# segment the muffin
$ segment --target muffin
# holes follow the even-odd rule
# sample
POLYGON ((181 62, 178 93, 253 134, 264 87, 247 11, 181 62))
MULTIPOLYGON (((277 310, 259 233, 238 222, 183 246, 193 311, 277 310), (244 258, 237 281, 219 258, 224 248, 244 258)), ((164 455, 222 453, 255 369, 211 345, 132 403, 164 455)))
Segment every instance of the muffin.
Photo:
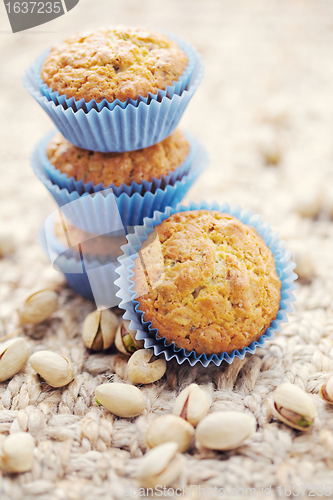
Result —
POLYGON ((166 338, 166 344, 174 343, 176 348, 183 348, 187 352, 193 351, 198 355, 227 353, 244 348, 259 339, 277 316, 281 297, 281 282, 277 274, 273 254, 253 227, 245 224, 230 214, 207 210, 194 210, 173 214, 156 226, 142 247, 134 264, 134 288, 139 310, 143 312, 143 320, 151 322, 151 327, 157 329, 159 338, 166 338))
POLYGON ((158 179, 165 175, 167 175, 181 165, 189 153, 190 146, 181 130, 177 130, 158 144, 143 149, 121 153, 102 153, 78 148, 66 140, 60 133, 56 134, 48 144, 46 152, 50 163, 61 173, 65 173, 69 179, 74 177, 76 181, 82 180, 85 184, 92 182, 95 186, 101 183, 106 187, 112 185, 119 187, 123 184, 130 186, 133 182, 141 184, 143 180, 151 182, 154 178, 158 179))
POLYGON ((188 58, 184 51, 172 40, 162 34, 142 28, 120 26, 78 33, 70 37, 51 49, 41 68, 41 77, 48 87, 67 98, 74 97, 76 101, 83 99, 87 102, 93 99, 98 103, 105 99, 110 103, 117 99, 124 101, 131 99, 136 100, 139 96, 147 97, 149 93, 156 94, 158 90, 162 90, 176 82, 186 69, 188 62, 188 58))

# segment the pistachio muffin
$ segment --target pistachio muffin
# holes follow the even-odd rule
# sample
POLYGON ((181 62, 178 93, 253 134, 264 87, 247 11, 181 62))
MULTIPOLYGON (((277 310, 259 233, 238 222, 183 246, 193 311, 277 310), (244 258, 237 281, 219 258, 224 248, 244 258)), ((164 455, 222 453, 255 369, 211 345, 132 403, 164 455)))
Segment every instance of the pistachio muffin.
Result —
POLYGON ((147 97, 148 93, 156 94, 158 90, 163 90, 177 80, 183 73, 188 63, 188 58, 176 43, 163 34, 142 28, 119 26, 78 33, 70 37, 51 49, 41 68, 41 76, 44 82, 54 91, 69 98, 73 97, 77 100, 82 98, 87 102, 93 99, 98 103, 105 99, 109 102, 116 100, 125 101, 129 98, 135 100, 140 96, 147 97))
POLYGON ((140 251, 134 267, 134 288, 140 311, 144 312, 143 319, 152 323, 152 328, 158 329, 158 337, 165 337, 168 343, 174 343, 177 348, 184 348, 186 352, 195 351, 196 355, 229 353, 244 348, 263 335, 278 313, 281 294, 281 282, 277 274, 273 254, 253 227, 246 225, 230 214, 206 210, 198 210, 173 214, 155 227, 140 251))
POLYGON ((92 181, 95 186, 101 183, 106 187, 112 184, 118 188, 123 183, 130 186, 134 182, 141 184, 143 180, 150 182, 155 178, 159 178, 174 170, 181 165, 189 153, 190 147, 188 142, 180 130, 177 130, 161 142, 143 149, 121 153, 102 153, 78 148, 66 140, 61 134, 57 133, 47 146, 47 156, 52 165, 62 173, 66 174, 68 178, 74 177, 76 181, 83 180, 84 184, 92 181))

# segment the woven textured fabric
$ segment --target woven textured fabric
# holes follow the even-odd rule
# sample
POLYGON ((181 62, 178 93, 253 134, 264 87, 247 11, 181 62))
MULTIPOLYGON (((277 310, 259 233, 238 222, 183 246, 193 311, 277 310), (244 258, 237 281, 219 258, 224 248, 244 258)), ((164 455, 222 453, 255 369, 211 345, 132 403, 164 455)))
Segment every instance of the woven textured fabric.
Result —
MULTIPOLYGON (((333 62, 329 48, 333 44, 332 5, 327 1, 260 0, 256 2, 216 0, 183 2, 172 0, 163 7, 150 0, 138 4, 135 0, 113 1, 111 15, 109 0, 90 1, 82 0, 70 13, 30 33, 9 34, 5 15, 0 21, 0 46, 3 75, 1 99, 0 201, 1 231, 14 231, 17 249, 8 258, 0 259, 0 338, 14 333, 18 328, 15 310, 32 291, 48 286, 59 289, 60 308, 49 320, 38 326, 23 329, 22 334, 28 341, 32 352, 43 347, 70 357, 77 374, 75 380, 65 388, 53 389, 43 383, 28 364, 25 370, 0 385, 0 444, 8 432, 28 431, 37 439, 33 471, 18 475, 4 474, 0 479, 0 500, 123 500, 125 485, 134 489, 138 485, 132 477, 136 458, 145 453, 144 434, 151 420, 172 410, 174 399, 181 389, 193 382, 204 385, 212 397, 211 411, 238 410, 253 413, 258 425, 256 435, 237 451, 200 453, 192 446, 185 455, 186 461, 177 485, 225 488, 225 498, 246 498, 239 488, 256 488, 256 498, 262 498, 262 487, 271 489, 271 499, 284 498, 286 485, 309 485, 302 498, 308 498, 312 485, 330 485, 333 494, 332 474, 333 456, 332 408, 319 398, 320 386, 333 371, 333 310, 332 135, 333 115, 331 110, 333 62), (237 204, 258 213, 276 229, 294 253, 302 279, 298 280, 297 301, 282 332, 267 347, 230 365, 208 367, 168 364, 166 376, 159 382, 142 388, 148 412, 133 421, 115 418, 94 403, 94 388, 106 379, 121 381, 114 354, 88 354, 81 340, 82 320, 95 306, 75 295, 66 285, 61 275, 52 269, 38 242, 39 229, 44 220, 56 207, 48 192, 31 171, 28 158, 36 143, 54 125, 23 88, 20 79, 24 70, 42 49, 77 30, 105 24, 106 15, 114 20, 172 31, 196 46, 203 56, 206 72, 203 82, 183 117, 182 126, 197 135, 211 155, 211 164, 184 200, 237 204), (309 392, 319 411, 312 430, 302 434, 276 421, 272 414, 272 392, 281 382, 291 382, 309 392)), ((191 499, 205 498, 193 489, 191 499)))

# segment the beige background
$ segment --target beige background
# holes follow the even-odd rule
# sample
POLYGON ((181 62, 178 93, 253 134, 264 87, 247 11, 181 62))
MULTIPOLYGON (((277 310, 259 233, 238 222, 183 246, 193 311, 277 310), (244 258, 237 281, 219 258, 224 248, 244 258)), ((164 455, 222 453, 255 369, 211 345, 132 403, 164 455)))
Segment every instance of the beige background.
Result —
MULTIPOLYGON (((227 201, 258 211, 286 238, 291 249, 295 249, 305 277, 300 284, 296 309, 284 331, 270 347, 247 359, 245 364, 234 364, 230 369, 199 371, 182 367, 178 375, 178 387, 193 379, 206 384, 213 397, 213 409, 251 409, 261 427, 253 443, 236 453, 188 456, 183 478, 186 483, 253 486, 287 484, 330 484, 333 461, 332 410, 323 405, 317 395, 322 382, 333 369, 332 297, 333 285, 332 173, 333 155, 333 5, 330 0, 231 0, 172 0, 167 2, 140 0, 80 0, 79 5, 66 15, 43 26, 17 34, 11 34, 4 6, 0 4, 0 100, 1 104, 0 147, 0 203, 1 229, 13 232, 17 243, 16 253, 0 261, 0 336, 16 330, 15 308, 32 289, 62 282, 62 278, 51 267, 38 244, 38 231, 44 219, 54 208, 54 202, 29 167, 29 156, 35 144, 52 126, 47 116, 21 85, 21 75, 32 60, 47 47, 75 31, 108 24, 127 23, 171 31, 195 44, 203 56, 206 68, 205 77, 182 120, 182 126, 196 134, 208 149, 211 159, 209 169, 187 196, 187 200, 227 201), (312 434, 301 436, 271 420, 270 391, 282 380, 293 382, 313 393, 320 414, 312 434)), ((1 387, 2 401, 0 432, 29 429, 38 439, 38 452, 33 472, 13 479, 6 477, 0 484, 1 499, 39 498, 122 498, 121 484, 129 484, 114 473, 124 474, 129 456, 138 456, 145 450, 141 439, 146 420, 138 423, 114 422, 111 451, 109 421, 103 412, 91 406, 93 388, 105 372, 110 374, 110 357, 101 355, 88 358, 79 337, 80 322, 92 306, 78 298, 65 287, 61 287, 61 308, 52 321, 26 333, 31 335, 31 349, 41 346, 68 353, 80 374, 74 386, 60 391, 48 391, 46 397, 39 382, 29 369, 1 387), (82 425, 82 419, 88 412, 90 418, 82 425)), ((172 407, 173 394, 163 382, 145 390, 152 412, 162 413, 172 407)))

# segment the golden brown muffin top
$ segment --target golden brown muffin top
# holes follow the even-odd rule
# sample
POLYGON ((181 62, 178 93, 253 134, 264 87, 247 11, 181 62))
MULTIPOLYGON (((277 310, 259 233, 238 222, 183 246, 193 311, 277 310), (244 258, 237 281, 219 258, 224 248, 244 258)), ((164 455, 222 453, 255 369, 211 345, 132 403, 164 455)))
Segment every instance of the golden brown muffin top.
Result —
POLYGON ((118 187, 122 184, 131 185, 133 181, 139 184, 144 180, 151 182, 153 178, 159 178, 163 175, 166 175, 180 166, 187 156, 190 148, 189 144, 180 130, 176 130, 173 134, 161 142, 149 147, 139 150, 120 153, 105 153, 90 151, 76 147, 66 140, 61 134, 57 133, 47 146, 47 155, 51 163, 59 170, 70 178, 74 177, 76 181, 82 180, 86 183, 92 181, 95 186, 101 183, 106 187, 112 184, 118 187))
POLYGON ((56 237, 65 247, 69 247, 73 250, 79 252, 78 244, 80 243, 82 255, 84 256, 91 255, 89 256, 109 257, 113 260, 124 252, 119 248, 127 242, 125 235, 120 236, 115 234, 114 236, 110 235, 97 235, 85 232, 70 223, 69 221, 65 220, 64 224, 60 221, 56 221, 54 227, 54 233, 56 237))
POLYGON ((176 43, 163 34, 142 28, 120 26, 113 28, 103 28, 87 32, 82 32, 75 34, 52 48, 42 65, 41 74, 43 81, 54 91, 69 98, 73 97, 77 100, 82 98, 87 102, 94 98, 98 103, 105 99, 110 103, 117 99, 124 101, 129 98, 136 100, 139 96, 147 97, 149 91, 155 95, 159 89, 163 90, 169 85, 178 80, 186 68, 189 59, 176 43))
POLYGON ((166 337, 168 342, 174 342, 177 348, 183 348, 187 351, 193 350, 198 354, 217 354, 243 348, 261 336, 275 318, 279 309, 281 282, 276 272, 273 254, 253 227, 244 224, 232 215, 215 211, 199 210, 178 213, 171 216, 158 225, 143 246, 135 262, 134 279, 140 310, 144 311, 144 321, 152 321, 152 327, 158 329, 160 337, 166 337))

